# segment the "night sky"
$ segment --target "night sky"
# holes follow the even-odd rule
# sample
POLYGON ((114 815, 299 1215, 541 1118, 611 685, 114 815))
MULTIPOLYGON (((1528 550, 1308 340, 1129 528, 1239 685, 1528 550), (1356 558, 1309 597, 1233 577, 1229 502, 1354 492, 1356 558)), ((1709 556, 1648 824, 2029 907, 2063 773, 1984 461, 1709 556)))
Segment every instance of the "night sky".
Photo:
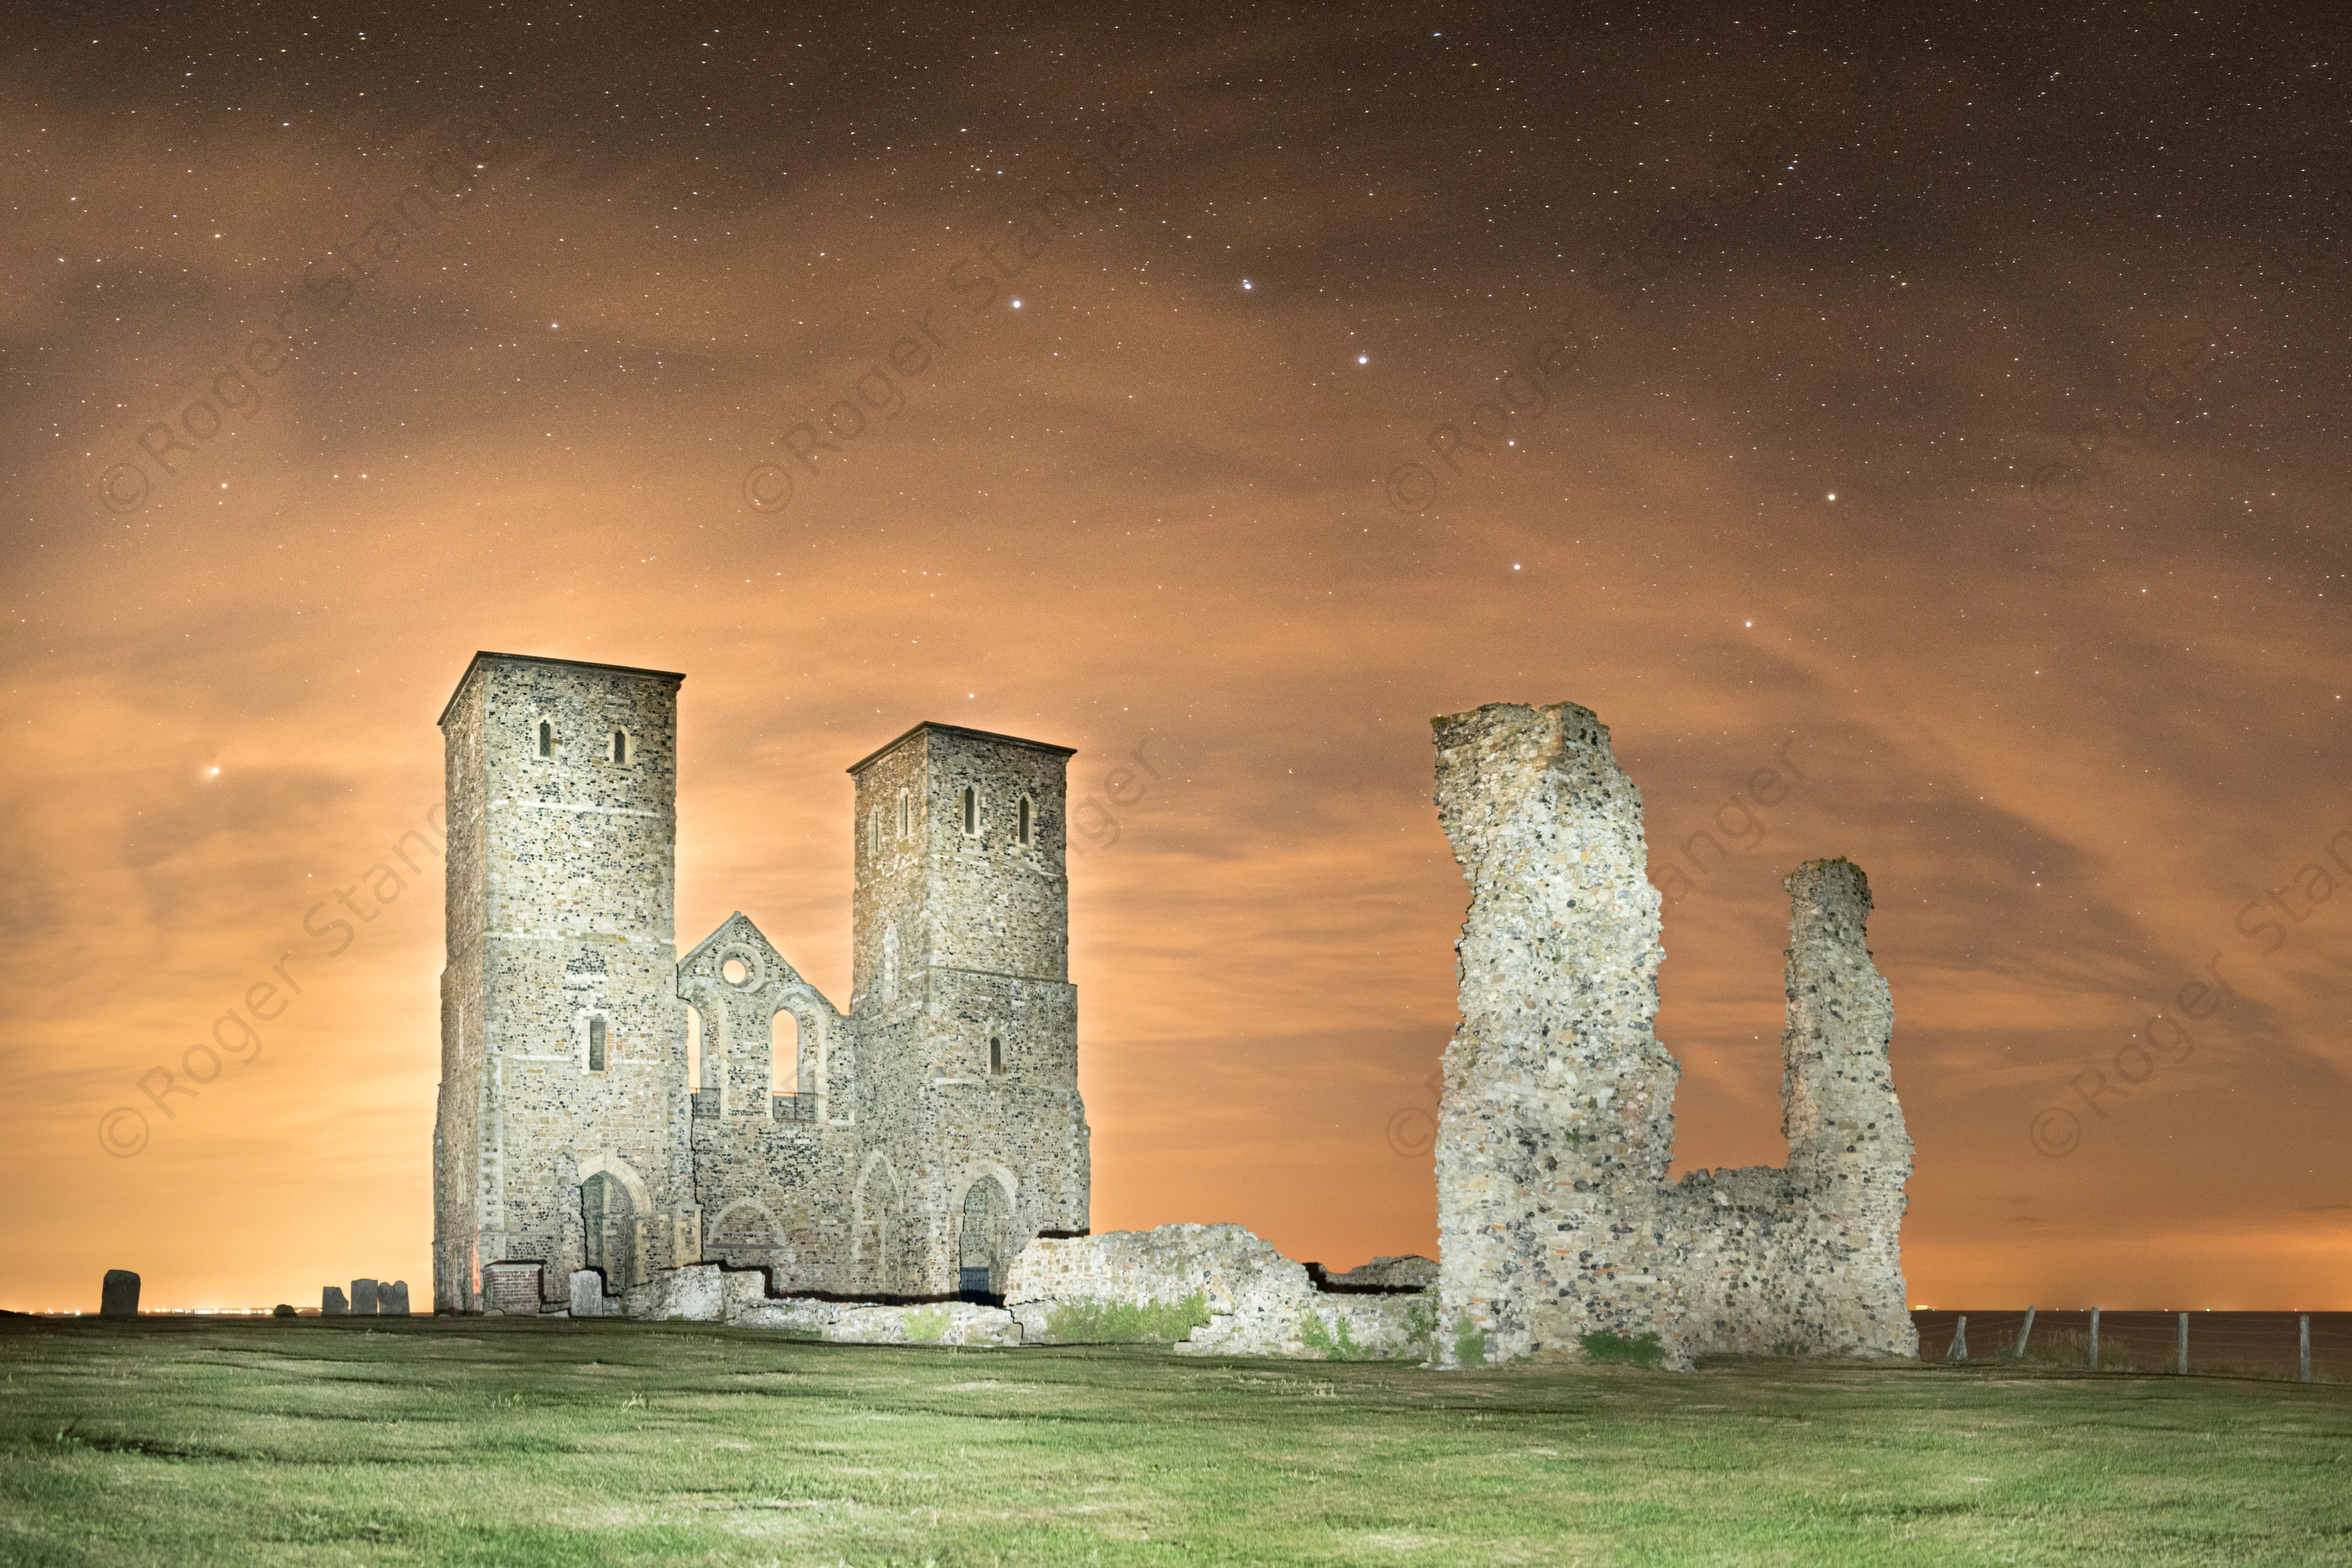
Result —
POLYGON ((1660 1036, 1682 1062, 1676 1166, 1777 1163, 1786 872, 1838 853, 1867 868, 1916 1165, 1904 1243, 1915 1303, 2352 1308, 2352 804, 2347 804, 2347 77, 2332 10, 2139 5, 2081 11, 1397 5, 1351 8, 116 7, 15 21, 1 97, 7 724, 0 942, 0 1306, 92 1308, 104 1268, 139 1269, 150 1306, 303 1303, 354 1275, 428 1281, 441 868, 394 846, 441 797, 440 708, 478 648, 682 670, 678 939, 689 945, 738 908, 846 1005, 851 763, 925 718, 1074 745, 1073 945, 1097 1230, 1232 1220, 1334 1268, 1435 1245, 1430 1133, 1465 890, 1433 809, 1429 718, 1498 700, 1593 708, 1643 794, 1665 916, 1660 1036))

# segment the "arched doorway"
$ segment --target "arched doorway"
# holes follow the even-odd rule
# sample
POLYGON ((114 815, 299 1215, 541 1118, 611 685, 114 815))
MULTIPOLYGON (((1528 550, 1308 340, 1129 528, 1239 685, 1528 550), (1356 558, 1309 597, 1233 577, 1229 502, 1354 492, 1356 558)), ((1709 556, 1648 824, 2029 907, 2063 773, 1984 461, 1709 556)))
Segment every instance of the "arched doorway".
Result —
POLYGON ((582 1184, 581 1195, 586 1267, 603 1271, 607 1290, 622 1291, 635 1285, 636 1231, 635 1207, 627 1188, 611 1173, 598 1173, 582 1184))
POLYGON ((983 1176, 973 1183, 964 1198, 959 1242, 959 1292, 968 1299, 1002 1296, 1004 1280, 1010 1207, 1001 1186, 992 1177, 983 1176))

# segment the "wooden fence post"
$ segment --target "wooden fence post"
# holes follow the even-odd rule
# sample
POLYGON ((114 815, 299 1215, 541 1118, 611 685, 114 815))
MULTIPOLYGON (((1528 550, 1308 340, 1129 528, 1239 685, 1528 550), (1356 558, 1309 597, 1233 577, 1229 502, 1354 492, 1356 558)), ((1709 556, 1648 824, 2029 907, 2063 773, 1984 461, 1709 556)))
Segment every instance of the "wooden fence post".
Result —
POLYGON ((2310 1342, 2310 1317, 2308 1313, 2299 1315, 2299 1343, 2300 1380, 2305 1383, 2312 1382, 2310 1342))
POLYGON ((2185 1310, 2178 1314, 2178 1354, 2177 1375, 2187 1375, 2189 1372, 2189 1314, 2185 1310))
POLYGON ((2099 1340, 2100 1309, 2095 1307, 2090 1310, 2088 1345, 2088 1365, 2091 1370, 2097 1371, 2099 1364, 2099 1340))
POLYGON ((2015 1357, 2021 1361, 2024 1358, 2036 1311, 2035 1306, 2029 1304, 2015 1352, 2015 1357))
POLYGON ((1969 1359, 1965 1334, 1966 1331, 1967 1316, 1962 1314, 1958 1317, 1954 1337, 1943 1360, 1948 1363, 1963 1363, 1969 1359))

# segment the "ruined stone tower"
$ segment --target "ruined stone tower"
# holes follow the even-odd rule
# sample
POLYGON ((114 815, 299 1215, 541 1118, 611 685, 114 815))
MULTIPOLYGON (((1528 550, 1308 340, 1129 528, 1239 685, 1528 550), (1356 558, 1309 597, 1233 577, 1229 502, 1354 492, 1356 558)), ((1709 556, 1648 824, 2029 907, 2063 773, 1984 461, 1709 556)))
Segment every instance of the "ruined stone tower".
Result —
POLYGON ((1437 1150, 1444 1355, 1470 1342, 1492 1358, 1581 1354, 1586 1334, 1654 1335, 1671 1365, 1708 1352, 1916 1354, 1900 1271, 1898 1235, 1912 1157, 1889 1068, 1892 1002, 1863 942, 1868 884, 1850 861, 1809 861, 1787 879, 1792 901, 1783 1090, 1789 1166, 1692 1173, 1669 1188, 1676 1063, 1654 1033, 1661 948, 1658 892, 1648 881, 1640 793, 1612 756, 1607 728, 1581 707, 1496 704, 1435 721, 1440 816, 1474 895, 1458 946, 1461 1024, 1446 1054, 1437 1150))
POLYGON ((992 1292, 1021 1243, 1042 1231, 1079 1231, 1087 1226, 1090 1152, 1076 1072, 1076 991, 1067 979, 1068 889, 1065 864, 1065 775, 1069 749, 950 726, 924 724, 853 766, 859 826, 853 926, 854 1017, 861 1044, 874 1149, 859 1173, 860 1248, 873 1248, 877 1278, 899 1294, 954 1289, 966 1279, 992 1292))
POLYGON ((448 952, 443 980, 443 1068, 436 1129, 436 1303, 440 1310, 479 1310, 486 1264, 537 1264, 549 1304, 568 1300, 571 1272, 596 1268, 614 1296, 662 1269, 707 1259, 767 1270, 772 1289, 913 1296, 996 1292, 1017 1248, 1039 1232, 1084 1230, 1088 1210, 1087 1131, 1076 1085, 1076 989, 1068 984, 1063 746, 923 723, 855 766, 854 1001, 845 1015, 739 911, 680 960, 673 943, 677 674, 488 653, 477 655, 444 713, 449 804, 448 952), (698 1038, 700 1083, 690 1082, 689 1038, 698 1038))
POLYGON ((448 799, 447 958, 442 983, 443 1050, 436 1141, 436 1308, 476 1309, 483 1263, 593 1258, 616 1280, 692 1259, 692 1203, 685 1154, 685 1011, 676 997, 673 929, 677 694, 683 677, 667 672, 487 654, 473 660, 443 714, 448 799))

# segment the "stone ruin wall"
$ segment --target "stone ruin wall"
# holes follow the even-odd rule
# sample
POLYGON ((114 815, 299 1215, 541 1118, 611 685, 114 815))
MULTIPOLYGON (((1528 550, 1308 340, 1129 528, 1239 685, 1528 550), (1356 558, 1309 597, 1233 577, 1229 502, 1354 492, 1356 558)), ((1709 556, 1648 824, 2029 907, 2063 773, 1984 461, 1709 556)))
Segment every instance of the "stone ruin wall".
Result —
POLYGON ((1613 761, 1606 728, 1584 708, 1496 704, 1437 721, 1438 808, 1474 897, 1457 945, 1461 1023, 1446 1054, 1437 1147, 1442 1362, 1458 1361, 1464 1342, 1491 1360, 1581 1356, 1584 1334, 1656 1335, 1671 1366, 1705 1352, 1916 1354, 1900 1271, 1898 1235, 1913 1155, 1888 1068, 1892 1000, 1864 944, 1870 894, 1861 869, 1846 860, 1809 861, 1786 880, 1792 900, 1783 1098, 1788 1167, 1696 1172, 1667 1186, 1677 1065, 1654 1034, 1661 948, 1658 891, 1649 883, 1640 793, 1613 761))

